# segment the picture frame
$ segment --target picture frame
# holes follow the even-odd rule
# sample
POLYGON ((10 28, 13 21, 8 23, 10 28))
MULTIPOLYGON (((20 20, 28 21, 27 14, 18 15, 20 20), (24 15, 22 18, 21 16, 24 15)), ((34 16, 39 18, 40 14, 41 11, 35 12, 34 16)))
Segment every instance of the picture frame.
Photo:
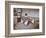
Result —
MULTIPOLYGON (((34 36, 34 35, 44 35, 45 34, 45 3, 30 3, 30 2, 5 1, 5 35, 6 37, 17 37, 17 36, 34 36), (17 22, 13 19, 14 18, 14 16, 17 16, 18 13, 19 12, 20 15, 20 12, 22 12, 24 8, 26 11, 28 11, 26 12, 27 14, 24 15, 27 15, 28 14, 27 12, 29 11, 28 9, 30 9, 30 12, 31 10, 35 10, 32 12, 34 14, 34 16, 32 15, 32 17, 37 17, 38 16, 39 19, 39 22, 38 23, 39 23, 39 26, 38 29, 36 28, 36 29, 32 27, 33 29, 27 29, 28 27, 26 27, 26 29, 25 28, 21 29, 22 25, 21 25, 20 30, 19 27, 16 28, 16 26, 13 26, 14 25, 14 21, 17 22), (16 12, 16 11, 13 10, 17 10, 17 14, 15 13, 14 12, 16 12), (39 12, 36 14, 36 12, 39 12), (13 28, 15 27, 16 29, 13 28), (18 10, 20 10, 18 11, 18 10), (14 11, 14 12, 13 11, 14 11), (36 12, 35 12, 36 11, 36 12), (35 13, 34 13, 35 12, 35 13), (35 14, 36 14, 36 15, 35 14)), ((23 16, 23 12, 21 16, 23 16)), ((25 12, 24 12, 25 13, 25 12)), ((30 13, 29 13, 30 14, 30 13)), ((20 17, 20 16, 19 17, 20 17)), ((20 21, 19 21, 20 22, 20 21)), ((35 23, 35 22, 34 22, 35 23)), ((17 23, 18 24, 18 23, 17 23)), ((26 24, 26 23, 25 24, 26 24)), ((25 27, 25 26, 24 26, 25 27)))

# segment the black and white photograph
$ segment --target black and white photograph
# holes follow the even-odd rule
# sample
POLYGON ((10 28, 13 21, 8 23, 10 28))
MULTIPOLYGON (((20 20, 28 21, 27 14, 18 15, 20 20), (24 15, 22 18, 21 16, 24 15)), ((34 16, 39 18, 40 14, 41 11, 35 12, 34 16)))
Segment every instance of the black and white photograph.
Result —
POLYGON ((14 27, 13 25, 14 29, 13 27, 14 30, 19 29, 39 29, 39 9, 34 9, 22 8, 13 8, 14 20, 13 18, 14 22, 14 27))
POLYGON ((6 12, 6 27, 5 25, 6 31, 6 36, 14 37, 19 36, 30 36, 41 35, 45 34, 45 30, 44 28, 45 26, 44 25, 45 21, 44 23, 45 19, 44 21, 45 8, 45 4, 43 3, 36 3, 22 2, 16 2, 12 1, 14 2, 8 2, 4 3, 7 5, 5 6, 6 12))

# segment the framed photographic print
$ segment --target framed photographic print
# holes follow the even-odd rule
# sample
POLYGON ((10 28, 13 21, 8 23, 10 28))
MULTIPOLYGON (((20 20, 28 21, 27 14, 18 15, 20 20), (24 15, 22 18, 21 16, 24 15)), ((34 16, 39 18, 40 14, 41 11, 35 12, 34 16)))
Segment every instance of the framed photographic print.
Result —
POLYGON ((33 3, 25 2, 21 2, 9 1, 11 2, 7 1, 5 3, 5 13, 6 17, 5 15, 6 19, 5 28, 6 33, 5 31, 5 36, 9 37, 22 36, 27 36, 40 35, 44 35, 45 33, 45 4, 43 3, 33 3))

